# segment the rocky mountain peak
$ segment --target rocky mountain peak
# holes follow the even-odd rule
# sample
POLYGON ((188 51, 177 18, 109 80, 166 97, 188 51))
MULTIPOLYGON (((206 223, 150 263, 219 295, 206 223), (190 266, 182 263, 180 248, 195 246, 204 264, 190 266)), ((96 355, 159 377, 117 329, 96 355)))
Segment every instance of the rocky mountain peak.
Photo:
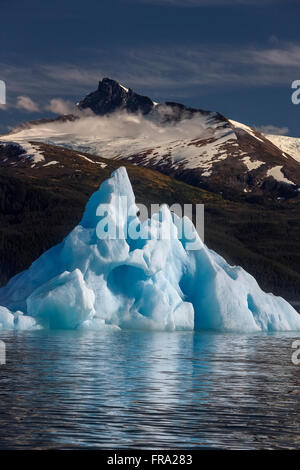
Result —
POLYGON ((131 113, 135 113, 139 112, 143 114, 147 114, 152 111, 154 104, 150 98, 137 94, 131 89, 127 89, 114 80, 107 77, 100 81, 97 90, 89 94, 81 100, 78 106, 79 109, 91 109, 96 115, 103 115, 112 113, 119 110, 125 110, 131 113))

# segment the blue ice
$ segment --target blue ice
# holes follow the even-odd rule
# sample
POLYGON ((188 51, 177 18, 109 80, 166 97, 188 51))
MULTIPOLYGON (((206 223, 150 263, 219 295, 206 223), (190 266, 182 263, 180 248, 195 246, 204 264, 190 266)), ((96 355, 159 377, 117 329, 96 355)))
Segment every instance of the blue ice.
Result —
POLYGON ((240 267, 232 267, 220 256, 205 246, 190 221, 185 221, 189 226, 198 249, 188 250, 188 239, 178 237, 180 220, 165 206, 149 220, 142 223, 136 214, 135 197, 125 168, 118 168, 91 197, 87 204, 82 220, 61 243, 46 252, 32 264, 30 268, 12 278, 6 286, 0 289, 0 329, 31 329, 40 328, 63 329, 110 329, 177 330, 207 329, 242 332, 300 330, 300 316, 284 299, 262 291, 254 278, 240 267), (141 241, 129 236, 128 225, 138 227, 141 232, 151 234, 154 230, 168 228, 172 235, 169 239, 150 237, 141 241), (99 239, 99 231, 107 221, 119 237, 99 239))

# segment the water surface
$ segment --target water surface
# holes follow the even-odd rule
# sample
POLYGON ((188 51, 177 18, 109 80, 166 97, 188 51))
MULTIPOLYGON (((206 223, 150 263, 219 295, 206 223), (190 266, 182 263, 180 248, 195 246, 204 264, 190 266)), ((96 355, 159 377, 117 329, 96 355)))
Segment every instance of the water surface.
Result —
POLYGON ((1 332, 0 338, 7 344, 7 364, 0 367, 0 449, 48 448, 224 448, 229 449, 300 448, 300 367, 291 363, 291 345, 297 334, 273 335, 243 335, 189 332, 172 333, 124 331, 104 332, 39 331, 35 332, 1 332))

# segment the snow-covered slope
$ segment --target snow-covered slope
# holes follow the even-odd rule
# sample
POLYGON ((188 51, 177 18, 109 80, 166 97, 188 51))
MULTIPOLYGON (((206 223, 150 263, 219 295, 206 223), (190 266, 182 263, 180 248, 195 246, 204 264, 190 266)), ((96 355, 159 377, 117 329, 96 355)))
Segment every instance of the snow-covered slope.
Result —
POLYGON ((296 138, 292 137, 275 135, 266 135, 267 140, 268 139, 284 152, 289 155, 293 157, 296 161, 300 163, 300 138, 296 138))
POLYGON ((154 165, 170 165, 174 170, 180 166, 190 169, 202 168, 206 171, 210 169, 214 163, 227 157, 226 147, 231 146, 237 147, 237 138, 233 130, 227 122, 218 118, 218 113, 199 115, 192 120, 188 120, 170 125, 157 123, 138 116, 121 113, 110 118, 92 117, 84 117, 74 122, 40 124, 31 128, 22 130, 12 135, 2 136, 0 142, 16 142, 26 150, 29 157, 34 154, 34 146, 28 142, 45 142, 50 144, 59 145, 98 155, 104 158, 124 158, 132 160, 136 154, 143 155, 147 152, 147 161, 154 165))
POLYGON ((241 268, 229 266, 224 259, 203 244, 189 219, 181 219, 164 206, 146 222, 140 222, 136 214, 135 198, 125 168, 119 168, 90 198, 81 222, 61 243, 45 253, 27 270, 11 279, 7 286, 0 290, 0 327, 9 329, 56 328, 68 329, 85 328, 99 329, 110 328, 172 330, 212 329, 222 331, 240 331, 244 332, 300 330, 300 316, 284 299, 263 292, 253 277, 241 268))

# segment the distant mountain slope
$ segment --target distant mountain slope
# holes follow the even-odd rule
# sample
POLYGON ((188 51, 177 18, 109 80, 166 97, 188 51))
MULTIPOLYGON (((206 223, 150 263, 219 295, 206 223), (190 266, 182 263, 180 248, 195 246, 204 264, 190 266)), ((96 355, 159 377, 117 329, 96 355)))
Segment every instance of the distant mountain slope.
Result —
POLYGON ((197 188, 157 172, 117 160, 108 160, 89 154, 37 142, 31 142, 35 155, 28 157, 18 145, 8 144, 0 147, 0 282, 2 286, 13 275, 26 268, 42 253, 62 240, 79 221, 89 196, 110 173, 121 165, 126 165, 138 202, 146 204, 205 203, 205 240, 208 246, 216 250, 231 263, 241 265, 256 277, 263 289, 282 295, 289 300, 298 300, 300 296, 300 212, 299 203, 294 199, 279 201, 266 197, 262 203, 239 201, 229 201, 220 195, 197 188), (33 159, 38 155, 39 161, 34 164, 33 159))
POLYGON ((266 138, 283 151, 293 157, 296 161, 300 163, 300 138, 296 138, 292 137, 275 135, 266 135, 266 138))
POLYGON ((248 196, 266 195, 276 197, 299 197, 300 179, 300 166, 298 161, 282 151, 256 130, 242 124, 229 120, 223 121, 211 114, 207 118, 205 126, 210 135, 198 138, 177 140, 158 145, 130 154, 123 152, 114 158, 124 158, 136 164, 152 168, 175 177, 190 184, 216 192, 221 192, 228 197, 235 197, 245 192, 248 196))

